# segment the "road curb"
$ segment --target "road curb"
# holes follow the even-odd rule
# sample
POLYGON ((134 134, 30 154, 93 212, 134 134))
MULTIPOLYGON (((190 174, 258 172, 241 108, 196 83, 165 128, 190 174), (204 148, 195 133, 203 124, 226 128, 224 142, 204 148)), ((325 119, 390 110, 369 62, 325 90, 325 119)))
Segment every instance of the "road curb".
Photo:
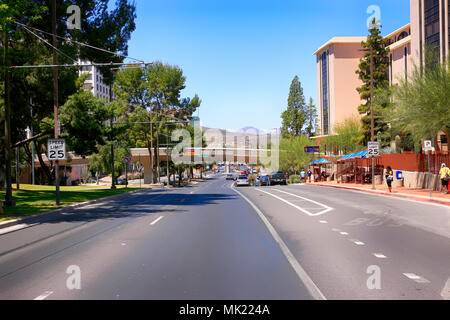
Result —
POLYGON ((384 196, 388 196, 393 197, 413 200, 426 203, 432 203, 450 206, 450 202, 444 201, 437 199, 427 199, 419 197, 400 194, 391 193, 380 191, 365 190, 358 188, 343 186, 330 185, 320 184, 311 184, 313 185, 321 187, 336 188, 334 189, 348 190, 357 191, 362 193, 379 195, 384 196))
POLYGON ((37 222, 45 218, 48 218, 62 213, 65 211, 70 210, 81 207, 98 203, 103 201, 108 200, 122 196, 130 195, 138 193, 144 191, 153 190, 150 188, 145 189, 141 189, 125 193, 109 196, 89 201, 75 204, 51 211, 12 220, 5 221, 0 223, 0 230, 21 224, 37 222))

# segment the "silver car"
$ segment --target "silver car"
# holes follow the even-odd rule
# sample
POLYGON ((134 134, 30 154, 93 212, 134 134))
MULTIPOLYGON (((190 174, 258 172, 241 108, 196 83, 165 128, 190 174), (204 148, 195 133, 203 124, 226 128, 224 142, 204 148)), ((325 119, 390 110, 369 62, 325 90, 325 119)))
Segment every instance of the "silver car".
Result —
POLYGON ((250 185, 248 176, 244 175, 240 175, 236 180, 236 186, 248 186, 250 185))

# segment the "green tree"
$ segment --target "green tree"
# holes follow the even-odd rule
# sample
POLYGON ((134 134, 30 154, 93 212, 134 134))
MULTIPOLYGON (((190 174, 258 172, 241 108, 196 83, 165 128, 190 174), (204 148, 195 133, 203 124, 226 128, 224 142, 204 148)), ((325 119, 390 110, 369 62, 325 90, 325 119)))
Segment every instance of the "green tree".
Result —
POLYGON ((313 99, 311 96, 309 102, 306 108, 306 124, 305 133, 308 137, 312 137, 316 134, 318 117, 316 105, 314 104, 313 99))
MULTIPOLYGON (((362 47, 367 50, 360 61, 359 68, 356 72, 363 83, 361 87, 357 88, 361 99, 366 102, 358 107, 360 114, 365 115, 362 119, 362 134, 359 142, 365 145, 371 138, 371 74, 370 70, 371 60, 371 49, 373 54, 373 68, 374 90, 374 96, 389 86, 388 76, 386 71, 388 67, 388 55, 389 51, 388 44, 388 40, 381 35, 381 27, 374 18, 373 22, 371 26, 367 40, 361 43, 362 47)), ((386 122, 383 118, 381 108, 374 108, 374 124, 375 137, 380 131, 383 134, 389 130, 386 122)))
POLYGON ((307 137, 303 135, 300 135, 281 139, 279 149, 280 155, 279 159, 280 163, 280 169, 286 172, 296 173, 295 174, 299 173, 302 169, 306 169, 312 160, 312 155, 304 151, 305 146, 309 146, 313 144, 311 140, 307 137))
MULTIPOLYGON (((57 1, 57 35, 62 36, 69 36, 74 40, 119 53, 119 55, 112 54, 76 44, 74 42, 58 38, 58 49, 66 54, 58 54, 58 61, 61 65, 74 63, 74 59, 88 59, 95 62, 121 62, 127 53, 127 43, 134 28, 135 6, 132 2, 125 0, 118 0, 112 10, 108 6, 109 0, 80 0, 76 3, 81 9, 81 30, 67 30, 66 21, 68 17, 67 8, 74 1, 57 1)), ((29 27, 42 38, 52 42, 51 31, 51 0, 18 0, 10 1, 2 0, 0 4, 0 28, 7 27, 9 44, 8 61, 10 65, 27 65, 52 64, 52 49, 23 27, 13 21, 21 22, 29 27)), ((53 129, 49 123, 45 124, 46 120, 53 118, 53 96, 52 68, 43 68, 39 69, 14 69, 11 73, 11 92, 15 92, 11 99, 11 105, 14 110, 12 117, 12 144, 25 139, 25 130, 27 126, 34 125, 35 133, 40 138, 34 140, 38 156, 45 152, 46 140, 51 136, 53 129), (30 115, 30 97, 33 103, 33 119, 30 115)), ((79 71, 75 68, 59 68, 58 76, 59 82, 59 105, 65 104, 68 98, 77 91, 76 81, 79 71)), ((41 167, 51 181, 50 168, 44 163, 40 156, 41 167)), ((112 76, 109 68, 103 68, 107 82, 112 76)), ((4 76, 1 72, 0 81, 4 83, 4 76)), ((2 56, 4 46, 0 46, 2 56)), ((4 105, 0 100, 0 109, 4 105)))
POLYGON ((287 110, 283 112, 281 117, 282 119, 282 136, 286 138, 290 136, 298 136, 302 134, 302 130, 305 124, 306 118, 306 105, 302 87, 298 76, 295 76, 291 83, 289 95, 288 100, 288 105, 287 110))
POLYGON ((349 118, 342 123, 336 125, 334 129, 335 135, 328 136, 323 140, 321 144, 326 146, 326 150, 333 153, 337 152, 341 152, 345 154, 352 153, 362 150, 364 148, 359 142, 362 132, 362 128, 361 121, 356 118, 349 118))
MULTIPOLYGON (((450 130, 450 59, 448 59, 443 63, 428 64, 423 72, 419 65, 415 64, 413 70, 408 79, 401 79, 398 86, 394 87, 394 102, 389 109, 385 112, 386 116, 390 123, 394 132, 401 132, 411 136, 405 140, 411 139, 415 142, 408 144, 413 145, 422 144, 422 140, 435 138, 441 130, 448 134, 450 130)), ((433 61, 433 51, 426 49, 426 61, 433 61)))
MULTIPOLYGON (((185 87, 186 78, 184 77, 183 72, 179 67, 166 64, 160 62, 156 62, 151 65, 138 69, 127 68, 118 73, 114 88, 117 96, 127 102, 129 110, 129 122, 134 124, 130 127, 129 135, 136 146, 143 147, 147 147, 151 153, 155 155, 157 167, 155 168, 159 174, 159 143, 168 141, 164 135, 170 135, 173 130, 186 124, 179 121, 187 121, 201 104, 201 101, 197 95, 192 98, 180 98, 181 92, 185 87), (166 128, 166 123, 176 121, 170 125, 168 134, 166 128), (152 143, 154 149, 152 153, 151 148, 152 143), (150 122, 154 124, 150 128, 150 122)), ((156 176, 152 180, 156 182, 156 176)))

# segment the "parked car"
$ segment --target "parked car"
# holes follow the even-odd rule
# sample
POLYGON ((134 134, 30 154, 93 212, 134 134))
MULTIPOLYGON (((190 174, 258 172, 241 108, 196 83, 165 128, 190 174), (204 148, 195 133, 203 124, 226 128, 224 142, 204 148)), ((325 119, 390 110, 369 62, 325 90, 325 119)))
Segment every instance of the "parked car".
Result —
POLYGON ((117 180, 117 184, 120 185, 126 185, 126 181, 127 182, 125 178, 118 178, 117 180))
POLYGON ((227 173, 226 180, 234 180, 234 175, 232 174, 228 174, 227 173))
POLYGON ((277 172, 272 172, 269 176, 269 184, 272 185, 280 184, 281 185, 285 185, 287 184, 286 177, 283 171, 279 171, 277 172))
POLYGON ((269 186, 270 184, 270 180, 268 175, 264 175, 260 177, 260 180, 261 186, 269 186))
POLYGON ((236 186, 248 186, 250 185, 248 176, 244 175, 240 175, 236 180, 236 186))

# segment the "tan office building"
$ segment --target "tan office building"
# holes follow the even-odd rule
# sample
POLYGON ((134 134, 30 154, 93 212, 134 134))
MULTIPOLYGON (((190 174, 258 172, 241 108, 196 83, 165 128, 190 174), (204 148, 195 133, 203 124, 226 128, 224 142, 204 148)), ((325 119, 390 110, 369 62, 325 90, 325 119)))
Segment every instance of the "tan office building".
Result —
MULTIPOLYGON (((333 134, 336 125, 351 117, 360 117, 358 107, 362 102, 356 89, 363 84, 356 73, 360 60, 363 55, 361 42, 366 40, 366 37, 335 37, 320 47, 314 54, 316 56, 317 70, 319 129, 322 136, 333 134)), ((387 71, 390 83, 394 84, 408 76, 413 69, 414 64, 424 63, 424 49, 426 45, 436 49, 442 62, 447 57, 450 45, 449 11, 450 7, 449 0, 410 0, 410 12, 411 22, 386 36, 389 41, 389 67, 387 71)), ((447 142, 448 138, 439 136, 438 143, 441 138, 447 142)))

